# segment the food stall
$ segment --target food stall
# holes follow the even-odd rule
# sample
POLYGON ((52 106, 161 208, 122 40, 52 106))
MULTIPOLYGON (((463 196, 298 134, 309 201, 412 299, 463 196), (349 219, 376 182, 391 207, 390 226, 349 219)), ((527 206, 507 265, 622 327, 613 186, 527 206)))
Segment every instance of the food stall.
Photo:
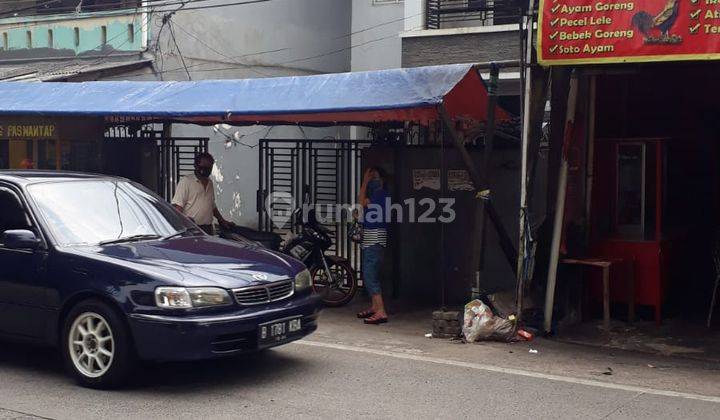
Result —
POLYGON ((713 263, 713 251, 718 245, 720 178, 717 162, 720 152, 717 97, 720 89, 716 76, 720 68, 720 34, 712 21, 720 6, 706 2, 682 3, 677 0, 658 2, 647 0, 613 3, 579 0, 558 3, 552 0, 542 0, 539 13, 537 57, 539 64, 552 70, 551 148, 555 164, 549 173, 549 183, 554 186, 553 213, 557 215, 548 272, 545 330, 555 330, 552 314, 561 312, 555 298, 557 288, 582 279, 587 291, 578 298, 596 305, 603 303, 606 321, 612 308, 613 317, 633 322, 637 305, 641 319, 653 319, 658 325, 668 316, 704 320, 712 311, 710 305, 717 277, 713 263), (567 268, 568 262, 586 267, 580 271, 567 268), (592 268, 607 264, 607 271, 592 268))

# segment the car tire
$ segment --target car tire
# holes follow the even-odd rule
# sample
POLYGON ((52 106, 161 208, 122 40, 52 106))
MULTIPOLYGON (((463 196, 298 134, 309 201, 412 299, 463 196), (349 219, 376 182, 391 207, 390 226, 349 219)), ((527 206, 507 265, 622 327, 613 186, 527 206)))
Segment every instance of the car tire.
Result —
POLYGON ((116 388, 124 384, 135 366, 134 350, 131 337, 123 315, 109 305, 99 300, 91 299, 80 302, 74 307, 65 318, 62 330, 61 343, 61 350, 66 368, 80 385, 91 388, 102 389, 116 388))

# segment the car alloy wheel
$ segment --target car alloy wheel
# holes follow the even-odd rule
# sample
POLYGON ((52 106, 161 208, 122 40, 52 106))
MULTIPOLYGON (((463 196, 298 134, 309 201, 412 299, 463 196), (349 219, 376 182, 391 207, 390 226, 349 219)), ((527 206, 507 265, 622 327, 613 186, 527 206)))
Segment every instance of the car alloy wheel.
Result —
POLYGON ((111 368, 114 357, 114 341, 112 329, 106 319, 97 313, 86 312, 77 316, 70 329, 68 343, 70 356, 75 367, 80 373, 89 378, 97 378, 103 376, 111 368))
POLYGON ((80 385, 92 388, 104 389, 120 387, 132 376, 136 365, 136 355, 132 338, 123 312, 110 304, 96 299, 89 299, 76 304, 65 317, 61 336, 63 342, 61 347, 66 367, 80 385))

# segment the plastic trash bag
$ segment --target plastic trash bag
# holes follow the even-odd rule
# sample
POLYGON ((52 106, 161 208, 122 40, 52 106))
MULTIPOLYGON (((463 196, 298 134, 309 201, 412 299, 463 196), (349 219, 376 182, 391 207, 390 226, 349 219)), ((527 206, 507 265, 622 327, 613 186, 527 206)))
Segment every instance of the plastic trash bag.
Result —
POLYGON ((464 318, 462 332, 467 342, 473 342, 486 340, 513 341, 517 340, 517 335, 515 330, 515 326, 511 321, 494 315, 489 307, 481 301, 476 299, 465 305, 464 318))

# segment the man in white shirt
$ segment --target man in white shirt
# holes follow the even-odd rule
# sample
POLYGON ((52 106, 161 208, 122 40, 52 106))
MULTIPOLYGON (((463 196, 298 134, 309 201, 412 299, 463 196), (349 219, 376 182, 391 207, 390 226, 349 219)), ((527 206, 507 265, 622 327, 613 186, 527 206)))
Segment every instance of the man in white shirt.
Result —
POLYGON ((208 234, 213 235, 213 217, 215 217, 223 228, 231 228, 234 224, 224 219, 215 204, 215 193, 213 184, 209 177, 212 171, 214 164, 214 157, 208 153, 200 153, 195 158, 195 170, 194 174, 185 176, 179 182, 174 196, 172 200, 172 205, 179 211, 191 219, 208 234))

